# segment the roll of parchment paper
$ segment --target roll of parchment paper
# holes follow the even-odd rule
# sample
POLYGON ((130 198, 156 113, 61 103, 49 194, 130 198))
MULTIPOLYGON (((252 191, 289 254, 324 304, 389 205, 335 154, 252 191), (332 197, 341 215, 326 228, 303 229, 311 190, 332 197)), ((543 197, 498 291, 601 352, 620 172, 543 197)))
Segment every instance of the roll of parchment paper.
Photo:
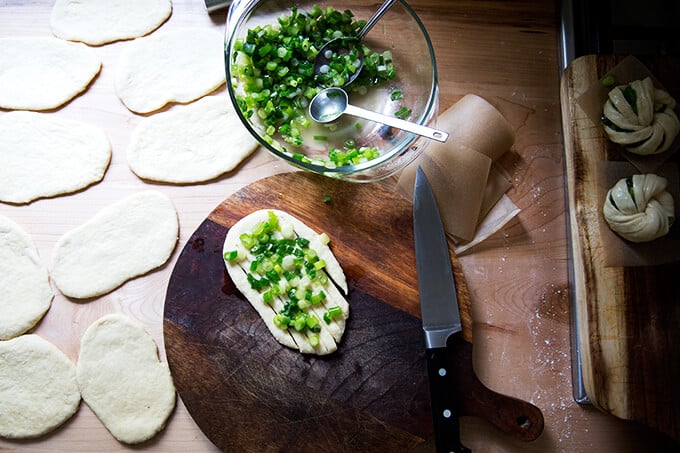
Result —
POLYGON ((496 108, 477 95, 467 95, 439 116, 437 127, 450 133, 447 143, 431 142, 424 153, 404 170, 398 179, 398 190, 406 196, 412 199, 416 168, 420 165, 430 180, 440 211, 445 230, 455 242, 467 242, 474 238, 477 225, 508 189, 510 184, 500 171, 491 171, 491 163, 508 150, 514 142, 514 132, 510 125, 496 108))

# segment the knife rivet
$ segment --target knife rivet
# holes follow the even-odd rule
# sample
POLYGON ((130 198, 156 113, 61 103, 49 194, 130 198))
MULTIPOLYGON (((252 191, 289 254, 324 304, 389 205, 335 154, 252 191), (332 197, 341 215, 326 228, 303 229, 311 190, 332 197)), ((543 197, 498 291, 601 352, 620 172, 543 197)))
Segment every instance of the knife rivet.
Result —
POLYGON ((450 410, 446 409, 443 412, 443 416, 446 418, 450 418, 452 414, 450 410))
POLYGON ((446 369, 445 368, 441 368, 438 370, 438 374, 441 376, 445 376, 447 373, 446 369))

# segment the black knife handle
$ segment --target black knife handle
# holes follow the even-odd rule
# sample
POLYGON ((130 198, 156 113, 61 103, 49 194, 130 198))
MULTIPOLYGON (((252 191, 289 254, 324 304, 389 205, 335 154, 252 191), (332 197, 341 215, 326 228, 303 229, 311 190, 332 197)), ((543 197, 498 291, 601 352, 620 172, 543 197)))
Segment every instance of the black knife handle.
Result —
POLYGON ((434 427, 436 451, 442 453, 454 452, 459 453, 467 453, 472 451, 461 444, 460 437, 460 428, 459 424, 460 410, 455 393, 450 384, 450 375, 452 371, 449 367, 447 359, 447 347, 426 349, 426 357, 434 427))

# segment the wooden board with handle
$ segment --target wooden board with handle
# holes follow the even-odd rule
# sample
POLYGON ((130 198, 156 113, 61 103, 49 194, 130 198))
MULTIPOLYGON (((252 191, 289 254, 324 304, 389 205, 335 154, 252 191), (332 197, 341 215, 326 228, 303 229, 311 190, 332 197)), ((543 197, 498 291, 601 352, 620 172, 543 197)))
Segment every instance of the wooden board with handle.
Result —
MULTIPOLYGON (((583 386, 590 401, 604 411, 624 419, 636 420, 680 440, 680 331, 680 295, 676 280, 680 274, 680 262, 650 266, 607 266, 599 223, 603 202, 599 197, 602 174, 597 170, 602 162, 624 160, 618 146, 608 140, 601 125, 593 123, 577 103, 577 98, 622 61, 624 57, 604 56, 587 56, 574 60, 562 76, 561 93, 565 147, 565 161, 573 276, 573 310, 582 366, 583 386)), ((676 99, 680 99, 680 58, 641 59, 649 70, 676 99)), ((677 218, 680 200, 675 200, 677 218)), ((677 152, 671 161, 677 162, 677 152)))
MULTIPOLYGON (((432 430, 413 245, 412 204, 380 185, 353 184, 299 172, 268 177, 243 188, 218 206, 191 236, 181 254, 170 278, 164 312, 164 337, 167 356, 179 393, 193 418, 210 439, 223 450, 239 451, 319 448, 323 451, 400 451, 431 442, 432 430), (229 227, 251 211, 269 208, 285 210, 319 232, 325 232, 331 237, 331 247, 347 275, 350 288, 350 319, 338 352, 326 357, 309 357, 279 345, 256 313, 230 281, 223 262, 222 245, 229 227)), ((462 376, 457 382, 466 387, 462 413, 481 416, 522 441, 536 439, 544 427, 541 413, 533 405, 490 392, 475 377, 472 369, 470 299, 460 265, 452 254, 466 342, 450 356, 462 376)))

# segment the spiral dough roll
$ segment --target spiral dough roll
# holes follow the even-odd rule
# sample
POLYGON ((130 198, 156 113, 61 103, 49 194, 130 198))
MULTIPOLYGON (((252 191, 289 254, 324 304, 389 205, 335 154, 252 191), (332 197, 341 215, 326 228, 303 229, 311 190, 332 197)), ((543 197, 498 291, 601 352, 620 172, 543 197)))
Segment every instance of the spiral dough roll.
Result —
POLYGON ((672 195, 666 191, 667 180, 654 174, 638 174, 621 179, 608 191, 603 209, 604 217, 611 229, 624 238, 632 242, 647 242, 667 234, 674 220, 674 201, 672 195))
POLYGON ((603 110, 603 120, 605 132, 612 141, 623 146, 630 152, 642 155, 657 154, 669 149, 680 129, 680 121, 673 110, 677 103, 665 90, 655 89, 651 78, 647 77, 643 80, 637 80, 627 85, 617 86, 610 91, 603 110))

